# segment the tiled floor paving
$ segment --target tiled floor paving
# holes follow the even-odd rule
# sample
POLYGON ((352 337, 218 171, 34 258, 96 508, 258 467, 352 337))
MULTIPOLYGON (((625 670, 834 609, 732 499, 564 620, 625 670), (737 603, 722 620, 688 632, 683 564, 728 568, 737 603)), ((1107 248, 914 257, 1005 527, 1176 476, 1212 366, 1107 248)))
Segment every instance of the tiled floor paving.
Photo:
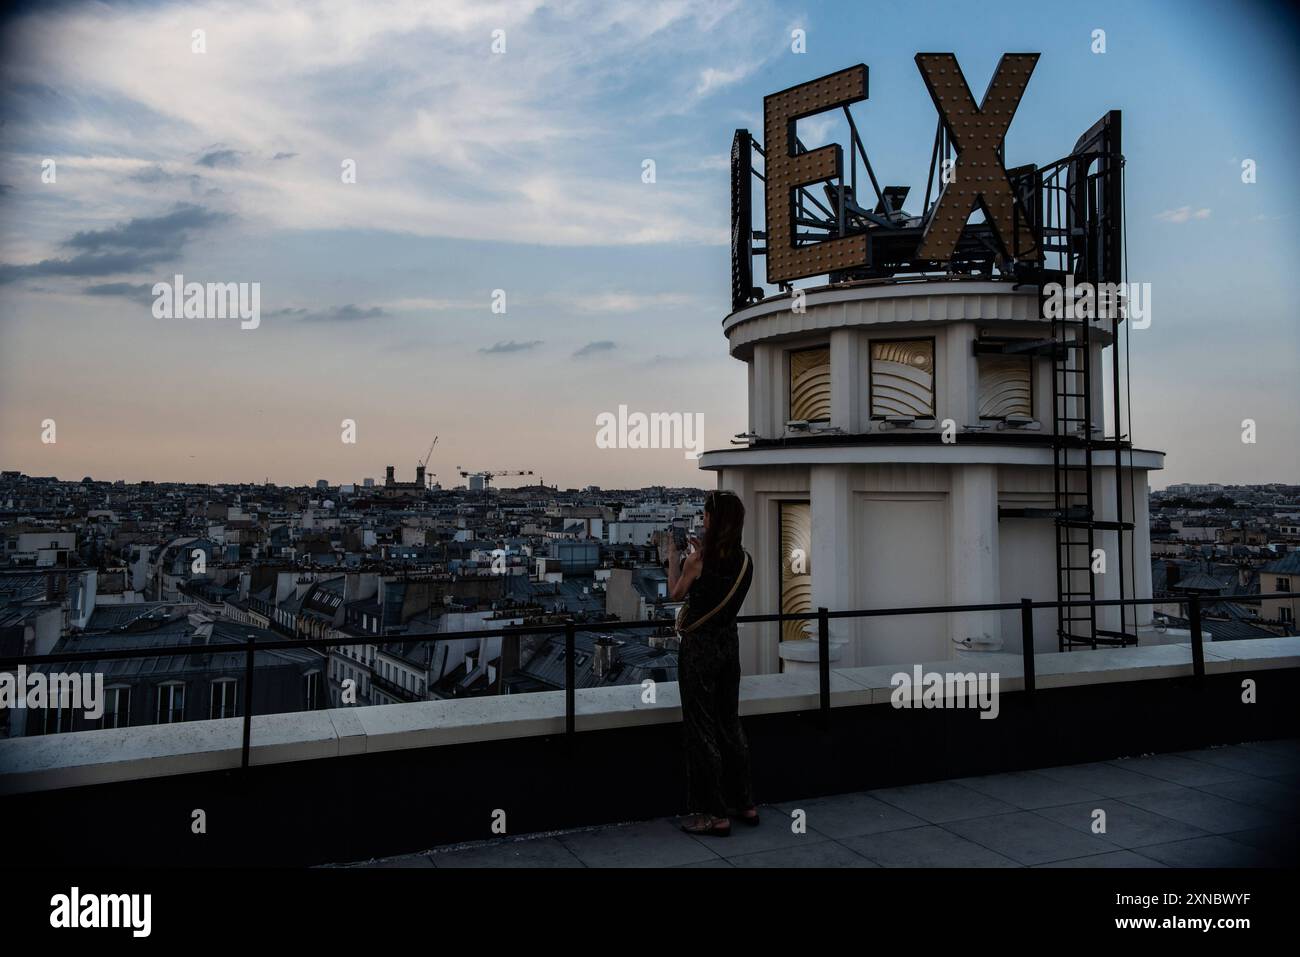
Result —
POLYGON ((373 867, 1254 867, 1295 866, 1300 858, 1300 739, 1259 742, 1073 766, 992 775, 763 805, 757 829, 734 824, 731 838, 697 838, 681 832, 671 818, 452 846, 350 866, 373 867), (792 826, 797 818, 807 823, 801 833, 792 826))

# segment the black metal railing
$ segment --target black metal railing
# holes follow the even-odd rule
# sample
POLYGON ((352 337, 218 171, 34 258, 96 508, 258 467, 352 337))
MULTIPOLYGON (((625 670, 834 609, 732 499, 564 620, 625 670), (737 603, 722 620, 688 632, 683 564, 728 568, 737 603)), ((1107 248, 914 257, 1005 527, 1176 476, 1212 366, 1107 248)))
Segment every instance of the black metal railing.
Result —
MULTIPOLYGON (((1187 603, 1193 671, 1198 682, 1205 678, 1202 603, 1225 601, 1246 604, 1267 600, 1300 598, 1300 591, 1241 596, 1167 596, 1147 598, 1036 601, 1026 598, 1011 602, 830 611, 822 606, 814 612, 737 616, 737 623, 774 623, 790 621, 816 621, 819 650, 819 718, 823 727, 829 727, 831 707, 830 692, 830 620, 942 614, 1020 611, 1024 692, 1035 693, 1034 610, 1074 606, 1111 607, 1187 603)), ((459 631, 431 635, 368 636, 361 643, 356 636, 257 642, 251 635, 247 642, 203 645, 205 653, 218 649, 242 648, 246 649, 242 754, 242 767, 249 767, 255 652, 293 649, 325 649, 362 643, 373 645, 420 643, 498 637, 519 639, 525 635, 564 634, 565 649, 565 736, 571 743, 576 732, 576 636, 579 631, 605 632, 662 627, 669 623, 662 620, 580 622, 570 618, 555 624, 511 625, 493 629, 459 631)), ((0 673, 20 666, 130 659, 193 654, 194 645, 180 645, 172 647, 128 648, 91 652, 68 652, 0 658, 0 673)))

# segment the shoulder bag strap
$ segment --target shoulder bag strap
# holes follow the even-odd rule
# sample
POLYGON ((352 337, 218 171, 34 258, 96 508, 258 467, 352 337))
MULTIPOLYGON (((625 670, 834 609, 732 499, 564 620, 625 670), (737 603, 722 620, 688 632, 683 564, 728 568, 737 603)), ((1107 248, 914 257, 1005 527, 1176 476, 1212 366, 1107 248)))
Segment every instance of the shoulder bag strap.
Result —
POLYGON ((720 603, 703 616, 684 629, 679 630, 680 635, 688 634, 696 630, 729 604, 748 571, 750 563, 749 555, 745 551, 741 569, 735 581, 727 594, 720 603))

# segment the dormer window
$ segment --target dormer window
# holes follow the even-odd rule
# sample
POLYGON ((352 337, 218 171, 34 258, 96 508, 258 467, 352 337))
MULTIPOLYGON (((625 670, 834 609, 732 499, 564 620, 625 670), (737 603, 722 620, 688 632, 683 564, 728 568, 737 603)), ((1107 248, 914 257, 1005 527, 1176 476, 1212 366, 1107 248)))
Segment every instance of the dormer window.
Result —
POLYGON ((236 704, 237 682, 232 678, 222 678, 214 681, 211 686, 209 719, 218 719, 236 716, 236 704))
POLYGON ((163 724, 180 722, 184 720, 185 699, 185 684, 180 682, 172 682, 159 685, 157 689, 157 723, 163 724))

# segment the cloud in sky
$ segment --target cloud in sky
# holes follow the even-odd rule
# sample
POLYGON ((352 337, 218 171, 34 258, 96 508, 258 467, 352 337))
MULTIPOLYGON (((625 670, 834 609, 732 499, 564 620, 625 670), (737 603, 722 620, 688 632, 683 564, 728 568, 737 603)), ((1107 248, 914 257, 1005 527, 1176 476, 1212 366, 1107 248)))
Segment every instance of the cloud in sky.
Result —
POLYGON ((1195 220, 1204 220, 1210 217, 1212 211, 1208 208, 1201 208, 1193 210, 1191 206, 1184 206, 1174 209, 1165 210, 1156 214, 1154 218, 1159 221, 1180 224, 1195 220))
POLYGON ((167 213, 151 217, 136 217, 125 223, 104 229, 79 231, 63 242, 65 246, 76 249, 99 251, 110 249, 136 250, 154 252, 173 247, 187 238, 190 233, 210 227, 228 218, 227 214, 183 202, 167 213))
POLYGON ((708 67, 701 71, 695 91, 697 97, 704 96, 742 80, 752 74, 755 68, 754 64, 748 63, 728 69, 720 69, 712 67, 708 67))
POLYGON ((267 312, 266 317, 270 319, 279 318, 290 319, 307 322, 330 323, 347 323, 387 317, 391 314, 383 308, 378 306, 364 307, 350 303, 344 305, 334 306, 318 309, 311 309, 304 307, 284 307, 267 312))
POLYGON ((485 308, 485 300, 457 299, 444 299, 428 297, 414 297, 391 300, 383 304, 387 308, 396 311, 437 312, 452 310, 480 309, 485 308))
POLYGON ((308 313, 304 318, 310 321, 339 322, 350 322, 383 317, 388 315, 381 307, 360 307, 351 303, 334 308, 317 312, 308 313))
POLYGON ((218 148, 205 153, 196 160, 197 165, 201 165, 210 168, 228 168, 240 166, 241 153, 235 150, 218 148))
POLYGON ((542 344, 542 340, 518 341, 510 340, 508 341, 500 341, 489 347, 481 348, 480 352, 486 354, 505 354, 531 351, 542 344))
POLYGON ((168 171, 158 164, 153 164, 140 169, 132 173, 127 177, 132 181, 147 184, 153 184, 182 181, 193 184, 201 183, 201 178, 198 174, 190 172, 182 174, 168 171))
POLYGON ((667 105, 702 100, 753 72, 756 37, 772 38, 747 17, 715 30, 721 16, 737 6, 679 0, 647 10, 638 2, 544 4, 538 0, 452 0, 437 4, 401 0, 366 6, 364 17, 337 3, 244 7, 215 2, 170 6, 59 6, 35 10, 10 22, 6 86, 49 91, 35 108, 13 115, 6 131, 12 149, 41 153, 55 140, 80 168, 58 193, 66 202, 101 198, 121 188, 122 172, 100 162, 109 157, 137 157, 151 173, 137 173, 138 185, 159 187, 159 172, 197 165, 235 202, 234 212, 285 229, 340 229, 375 223, 416 235, 560 245, 659 243, 726 244, 726 230, 698 215, 713 186, 695 176, 642 184, 640 161, 659 135, 646 123, 628 124, 627 116, 663 114, 667 105), (719 65, 659 73, 653 85, 630 81, 648 60, 697 61, 719 65), (189 35, 195 24, 207 24, 208 53, 191 53, 189 35), (507 54, 491 53, 491 30, 507 30, 507 54), (339 172, 345 159, 356 162, 356 183, 343 183, 339 172), (88 114, 88 101, 111 107, 111 118, 88 114), (597 95, 606 86, 625 91, 617 102, 597 95), (273 162, 295 157, 292 168, 273 162))
POLYGON ((587 343, 572 354, 576 358, 588 357, 601 354, 608 353, 616 349, 616 343, 609 340, 600 340, 587 343))
POLYGON ((75 255, 64 258, 48 258, 31 264, 0 264, 0 283, 38 277, 95 277, 137 272, 169 259, 194 235, 229 219, 228 214, 193 204, 181 203, 162 215, 137 217, 110 227, 79 231, 60 243, 62 248, 75 251, 75 255))
POLYGON ((136 301, 149 301, 153 299, 152 284, 144 283, 111 282, 87 286, 82 290, 85 295, 101 297, 120 297, 136 301))
POLYGON ((697 307, 701 304, 698 296, 681 293, 663 293, 608 290, 603 292, 575 293, 563 299, 564 304, 581 313, 616 313, 670 307, 697 307))

